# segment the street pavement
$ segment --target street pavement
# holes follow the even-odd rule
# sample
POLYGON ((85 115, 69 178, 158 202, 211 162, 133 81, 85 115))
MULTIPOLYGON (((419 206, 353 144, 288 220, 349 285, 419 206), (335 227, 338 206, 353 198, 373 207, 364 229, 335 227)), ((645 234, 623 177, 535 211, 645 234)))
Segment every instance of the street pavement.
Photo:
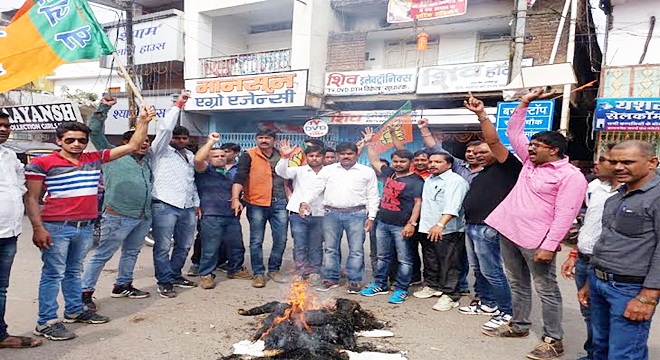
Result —
MULTIPOLYGON (((152 293, 149 299, 111 299, 110 294, 115 279, 119 253, 108 263, 100 278, 95 296, 101 314, 111 317, 111 322, 99 325, 74 324, 69 326, 78 336, 75 340, 60 342, 45 341, 40 348, 22 350, 0 349, 0 359, 22 360, 47 359, 214 359, 231 354, 232 344, 250 337, 258 327, 258 319, 236 315, 236 309, 261 305, 269 301, 285 299, 287 286, 269 281, 264 289, 251 288, 249 280, 228 280, 224 274, 219 274, 217 287, 212 290, 193 289, 177 290, 179 296, 171 300, 158 297, 154 280, 151 248, 145 246, 139 258, 135 273, 134 286, 152 293)), ((345 297, 357 300, 380 319, 387 321, 396 337, 385 339, 373 339, 369 342, 384 348, 405 351, 408 359, 478 359, 499 360, 522 359, 539 341, 542 330, 539 298, 534 297, 531 335, 521 339, 494 339, 481 334, 479 326, 489 318, 479 315, 463 316, 455 310, 442 313, 430 309, 437 299, 417 299, 412 297, 400 305, 387 304, 387 296, 363 297, 347 294, 344 286, 326 293, 313 292, 320 301, 340 297, 345 297)), ((32 231, 28 221, 25 217, 23 234, 19 240, 18 251, 11 274, 6 317, 10 333, 17 335, 29 335, 35 326, 37 314, 37 297, 41 263, 39 250, 31 243, 32 231)), ((585 330, 576 299, 576 290, 572 281, 559 279, 564 305, 565 355, 561 359, 575 359, 582 352, 585 330)), ((660 359, 660 326, 656 319, 650 335, 650 359, 660 359)), ((292 241, 289 237, 285 254, 284 269, 292 269, 292 241)), ((249 234, 247 224, 243 218, 245 242, 247 248, 249 234)), ((367 254, 365 283, 371 278, 367 254)), ((268 232, 264 252, 270 252, 270 236, 268 232)), ((558 256, 562 262, 567 255, 565 251, 558 256)), ((470 300, 465 297, 460 302, 466 304, 470 300)), ((367 240, 365 253, 369 253, 367 240)))

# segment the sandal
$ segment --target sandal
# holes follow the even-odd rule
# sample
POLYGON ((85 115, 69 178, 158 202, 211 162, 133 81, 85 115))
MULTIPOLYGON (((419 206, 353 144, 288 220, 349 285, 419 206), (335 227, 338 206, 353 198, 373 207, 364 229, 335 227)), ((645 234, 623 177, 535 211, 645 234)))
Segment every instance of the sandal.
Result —
POLYGON ((42 344, 42 340, 36 339, 30 337, 14 336, 9 336, 0 342, 0 349, 5 348, 31 348, 39 346, 42 344), (5 344, 5 341, 12 338, 20 339, 20 344, 5 344))

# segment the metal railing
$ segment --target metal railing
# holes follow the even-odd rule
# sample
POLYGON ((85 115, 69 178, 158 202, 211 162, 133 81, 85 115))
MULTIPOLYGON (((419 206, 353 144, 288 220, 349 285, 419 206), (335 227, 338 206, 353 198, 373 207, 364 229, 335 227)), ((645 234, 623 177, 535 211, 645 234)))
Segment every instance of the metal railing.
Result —
POLYGON ((248 75, 291 70, 291 49, 278 50, 263 52, 244 54, 222 57, 217 57, 200 59, 203 77, 226 77, 244 75, 248 75))

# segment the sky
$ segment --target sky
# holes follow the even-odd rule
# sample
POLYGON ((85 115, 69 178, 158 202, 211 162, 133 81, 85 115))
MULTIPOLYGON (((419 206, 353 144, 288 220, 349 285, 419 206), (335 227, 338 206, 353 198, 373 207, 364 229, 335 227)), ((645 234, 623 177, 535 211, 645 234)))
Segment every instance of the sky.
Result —
MULTIPOLYGON (((90 4, 93 10, 98 21, 102 24, 112 22, 118 20, 118 15, 114 9, 110 9, 106 7, 97 4, 91 3, 90 4)), ((25 0, 0 0, 0 12, 18 8, 22 6, 25 0)))

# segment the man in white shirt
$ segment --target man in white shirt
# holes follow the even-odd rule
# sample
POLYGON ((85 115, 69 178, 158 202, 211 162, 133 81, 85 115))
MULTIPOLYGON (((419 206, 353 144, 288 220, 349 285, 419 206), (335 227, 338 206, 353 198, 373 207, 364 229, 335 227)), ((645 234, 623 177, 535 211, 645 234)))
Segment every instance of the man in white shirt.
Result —
POLYGON ((24 170, 22 165, 13 151, 3 145, 8 138, 11 131, 10 126, 9 115, 0 108, 0 198, 3 204, 0 208, 0 348, 23 348, 40 346, 43 341, 27 337, 11 336, 7 333, 7 325, 4 320, 6 305, 6 295, 9 282, 10 272, 17 249, 17 240, 22 231, 22 223, 24 212, 23 196, 26 191, 24 170))
POLYGON ((309 279, 310 283, 315 286, 319 284, 321 279, 320 273, 323 259, 323 249, 322 224, 324 212, 322 196, 319 196, 310 201, 311 212, 300 212, 300 204, 304 195, 304 191, 312 185, 323 167, 323 163, 325 152, 325 148, 315 145, 306 147, 304 152, 307 165, 291 167, 289 165, 289 159, 296 149, 290 146, 289 140, 282 140, 279 147, 281 157, 274 170, 280 177, 293 181, 293 191, 287 205, 287 209, 290 213, 289 217, 291 233, 294 240, 294 247, 293 254, 296 273, 304 279, 309 279))
POLYGON ((378 210, 379 202, 377 179, 375 171, 371 168, 357 163, 358 151, 357 146, 352 143, 340 143, 336 148, 339 159, 339 163, 326 166, 320 171, 316 180, 304 194, 300 207, 300 212, 311 211, 310 202, 323 193, 323 204, 325 208, 323 227, 325 245, 324 254, 324 282, 316 289, 324 292, 337 287, 340 279, 340 245, 343 232, 346 232, 349 251, 346 267, 349 283, 348 290, 349 294, 357 294, 361 289, 361 284, 364 271, 364 247, 365 233, 372 228, 378 210))

